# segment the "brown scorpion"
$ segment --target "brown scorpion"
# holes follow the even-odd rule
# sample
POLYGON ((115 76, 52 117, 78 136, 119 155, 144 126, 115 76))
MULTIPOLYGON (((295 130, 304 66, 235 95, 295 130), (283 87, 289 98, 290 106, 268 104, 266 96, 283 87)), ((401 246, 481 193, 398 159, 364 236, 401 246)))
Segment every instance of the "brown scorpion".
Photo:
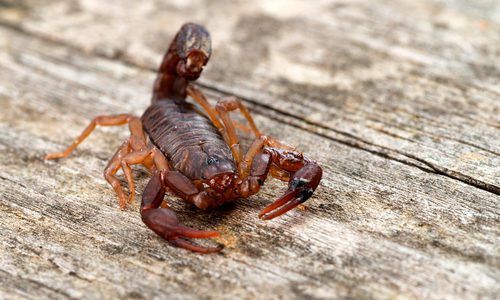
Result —
POLYGON ((124 114, 96 117, 73 143, 63 152, 47 154, 46 159, 67 157, 97 126, 114 126, 128 124, 132 136, 121 145, 105 169, 104 176, 116 192, 122 209, 127 208, 127 200, 121 185, 115 174, 122 168, 130 190, 128 203, 132 202, 135 192, 135 188, 131 165, 142 164, 153 174, 143 193, 140 211, 144 223, 152 230, 175 246, 203 253, 220 252, 222 245, 207 247, 190 242, 189 238, 208 238, 220 236, 218 232, 197 230, 181 225, 174 211, 161 205, 167 190, 203 210, 216 207, 226 202, 248 197, 258 192, 268 175, 288 182, 288 189, 285 194, 261 211, 258 216, 265 221, 285 213, 310 198, 322 178, 322 170, 318 164, 297 150, 261 133, 244 105, 235 97, 221 98, 213 108, 206 98, 191 82, 198 78, 211 55, 211 37, 203 26, 192 23, 183 24, 164 57, 154 84, 152 102, 141 118, 128 114, 124 114), (237 135, 237 128, 247 129, 255 135, 255 139, 244 154, 237 135), (239 109, 249 126, 233 121, 229 113, 239 109), (200 106, 195 106, 186 100, 188 95, 200 106))

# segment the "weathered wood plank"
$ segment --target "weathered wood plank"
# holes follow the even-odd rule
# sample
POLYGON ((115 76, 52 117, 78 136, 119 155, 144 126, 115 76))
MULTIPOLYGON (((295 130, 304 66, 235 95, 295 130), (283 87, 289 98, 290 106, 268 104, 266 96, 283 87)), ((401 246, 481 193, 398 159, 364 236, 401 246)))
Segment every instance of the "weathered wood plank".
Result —
POLYGON ((453 9, 428 1, 369 2, 355 1, 346 3, 334 1, 306 4, 300 1, 265 1, 218 3, 206 1, 197 4, 204 9, 194 10, 192 6, 182 2, 166 4, 162 1, 125 1, 103 4, 99 1, 49 1, 24 5, 30 9, 13 9, 2 18, 24 29, 104 56, 155 69, 166 45, 183 22, 193 20, 206 24, 214 37, 214 56, 200 83, 206 87, 230 94, 236 94, 248 101, 270 108, 278 115, 291 114, 293 124, 325 135, 333 139, 453 178, 500 195, 500 111, 499 68, 500 23, 496 17, 500 6, 492 2, 491 6, 469 4, 470 14, 466 4, 454 2, 453 9), (478 18, 477 11, 484 12, 478 18))
MULTIPOLYGON (((368 148, 364 139, 355 147, 328 128, 319 127, 323 121, 300 119, 308 110, 294 103, 290 115, 281 113, 286 102, 275 90, 276 83, 252 77, 250 82, 237 82, 238 93, 253 96, 248 103, 262 130, 299 147, 319 160, 325 170, 324 180, 315 197, 308 202, 306 210, 297 210, 273 222, 260 222, 256 215, 260 208, 279 195, 284 185, 271 180, 259 195, 212 212, 202 213, 170 197, 172 206, 187 223, 195 227, 219 229, 228 248, 222 255, 201 256, 168 246, 144 226, 135 210, 119 212, 115 196, 100 174, 107 160, 126 135, 125 129, 101 129, 68 159, 44 163, 41 158, 45 152, 62 149, 97 114, 127 112, 140 114, 148 104, 154 73, 122 62, 93 55, 109 45, 93 45, 87 56, 76 50, 69 34, 62 45, 34 36, 29 19, 20 25, 29 27, 27 33, 0 25, 0 101, 4 110, 0 116, 0 227, 3 237, 0 241, 0 296, 10 297, 83 298, 122 297, 151 298, 228 297, 320 298, 343 297, 366 298, 494 298, 499 293, 500 271, 500 212, 497 195, 431 171, 428 166, 410 162, 403 156, 396 156, 402 163, 383 157, 395 154, 380 148, 368 148), (261 86, 269 82, 268 89, 255 92, 244 85, 261 86)), ((214 100, 231 84, 216 71, 216 62, 232 58, 215 55, 207 72, 206 91, 214 100)), ((227 72, 228 77, 255 74, 243 68, 227 72)), ((309 110, 320 109, 322 115, 327 109, 311 97, 309 110)), ((140 192, 147 181, 147 175, 138 171, 138 186, 140 192)), ((49 1, 53 6, 40 6, 48 12, 66 5, 56 1, 49 1)), ((455 129, 463 119, 450 117, 450 133, 455 129)), ((353 133, 364 132, 367 123, 359 123, 353 133)), ((478 109, 475 113, 494 119, 490 112, 478 109)), ((140 63, 139 56, 131 55, 129 62, 140 63)), ((35 16, 38 8, 25 1, 35 16)), ((92 2, 81 2, 79 7, 91 7, 92 2)), ((52 24, 45 16, 39 24, 52 24)), ((431 120, 420 118, 427 127, 431 120)), ((377 111, 380 120, 388 116, 377 111)), ((350 124, 362 121, 358 115, 350 124)), ((360 73, 349 77, 357 81, 360 73)))

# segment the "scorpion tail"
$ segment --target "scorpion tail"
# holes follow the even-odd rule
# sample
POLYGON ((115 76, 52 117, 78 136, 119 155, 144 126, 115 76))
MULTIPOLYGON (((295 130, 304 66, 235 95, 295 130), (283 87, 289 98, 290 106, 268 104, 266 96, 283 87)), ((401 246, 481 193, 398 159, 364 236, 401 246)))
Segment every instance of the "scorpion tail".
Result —
POLYGON ((195 80, 199 77, 211 54, 211 41, 209 33, 203 26, 193 23, 186 23, 181 28, 171 43, 167 52, 165 55, 158 71, 158 75, 153 88, 153 102, 158 100, 169 99, 184 100, 186 97, 186 88, 189 82, 195 80))

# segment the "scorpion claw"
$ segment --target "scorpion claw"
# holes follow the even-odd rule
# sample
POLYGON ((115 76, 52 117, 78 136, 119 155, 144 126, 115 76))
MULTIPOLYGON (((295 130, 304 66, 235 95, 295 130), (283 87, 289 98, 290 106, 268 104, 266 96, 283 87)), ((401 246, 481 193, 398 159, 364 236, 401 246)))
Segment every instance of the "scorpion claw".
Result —
POLYGON ((304 201, 299 200, 299 199, 295 197, 299 195, 299 191, 288 191, 287 193, 277 200, 263 209, 259 214, 258 217, 264 220, 269 220, 281 215, 292 209, 297 206, 304 201))
POLYGON ((178 225, 177 232, 184 237, 193 238, 208 238, 219 237, 220 233, 216 231, 206 231, 193 229, 189 227, 182 225, 178 225))
POLYGON ((259 218, 266 220, 270 220, 283 214, 309 199, 318 185, 322 175, 322 169, 315 163, 305 165, 294 174, 289 183, 289 189, 283 196, 262 210, 259 214, 259 218))
POLYGON ((204 247, 189 242, 183 239, 190 238, 211 238, 220 236, 219 232, 213 231, 207 231, 197 230, 180 224, 174 212, 167 208, 160 208, 144 211, 142 213, 142 217, 145 224, 160 236, 164 237, 167 241, 176 246, 193 251, 204 253, 211 253, 220 251, 223 249, 222 245, 215 247, 204 247))
POLYGON ((170 243, 178 247, 201 253, 212 253, 221 251, 224 247, 220 244, 215 247, 206 247, 195 244, 188 241, 183 238, 211 238, 220 236, 220 233, 216 231, 208 231, 196 230, 186 226, 179 224, 175 229, 177 237, 173 238, 167 239, 170 243))
POLYGON ((196 252, 207 254, 209 253, 213 253, 220 252, 224 247, 223 245, 219 244, 218 246, 214 247, 205 247, 194 244, 187 241, 183 239, 176 238, 168 241, 175 246, 196 252))

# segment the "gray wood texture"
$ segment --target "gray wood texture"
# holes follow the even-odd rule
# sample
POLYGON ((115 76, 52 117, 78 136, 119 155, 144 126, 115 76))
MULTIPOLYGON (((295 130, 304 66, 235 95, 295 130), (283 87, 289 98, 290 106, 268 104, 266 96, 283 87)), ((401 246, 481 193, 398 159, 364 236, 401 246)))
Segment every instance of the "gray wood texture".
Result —
MULTIPOLYGON (((155 299, 226 298, 327 299, 337 298, 414 299, 496 299, 500 293, 500 6, 497 1, 294 1, 190 1, 0 0, 0 288, 0 299, 61 299, 132 298, 155 299), (114 192, 102 177, 102 171, 114 151, 128 135, 126 128, 100 128, 67 159, 43 162, 44 153, 63 150, 96 115, 128 112, 140 115, 149 104, 156 67, 176 31, 187 20, 202 23, 211 31, 214 53, 198 84, 214 104, 221 96, 238 95, 250 109, 262 131, 304 150, 324 167, 324 178, 316 193, 303 207, 267 223, 256 218, 260 209, 284 192, 284 183, 270 179, 258 195, 212 211, 202 212, 170 195, 168 201, 184 222, 195 228, 220 230, 226 249, 219 255, 200 255, 170 246, 142 224, 137 207, 121 212, 114 192)), ((148 179, 147 172, 136 168, 138 198, 148 179)))

